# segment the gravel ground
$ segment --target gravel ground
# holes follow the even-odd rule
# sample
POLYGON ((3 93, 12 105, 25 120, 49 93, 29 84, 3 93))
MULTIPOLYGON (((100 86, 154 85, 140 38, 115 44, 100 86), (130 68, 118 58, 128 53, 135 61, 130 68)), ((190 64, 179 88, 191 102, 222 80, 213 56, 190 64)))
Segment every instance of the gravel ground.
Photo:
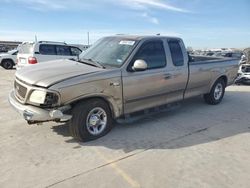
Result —
POLYGON ((0 100, 0 187, 78 187, 101 187, 114 188, 143 187, 147 188, 158 187, 176 187, 181 188, 185 187, 195 188, 207 187, 230 188, 250 188, 250 86, 234 86, 228 87, 223 101, 220 105, 212 106, 205 104, 201 97, 196 98, 183 102, 181 106, 168 112, 163 112, 128 123, 119 124, 106 136, 98 140, 86 143, 75 142, 69 134, 67 126, 63 124, 47 123, 40 125, 28 125, 8 104, 7 96, 12 87, 15 70, 8 71, 0 68, 1 81, 0 100))

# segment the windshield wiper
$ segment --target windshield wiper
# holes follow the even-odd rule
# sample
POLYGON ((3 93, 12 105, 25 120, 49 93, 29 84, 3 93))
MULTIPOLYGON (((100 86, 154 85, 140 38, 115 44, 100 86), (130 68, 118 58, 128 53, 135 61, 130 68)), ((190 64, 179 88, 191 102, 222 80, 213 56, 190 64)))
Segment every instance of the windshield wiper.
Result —
MULTIPOLYGON (((83 62, 85 62, 89 64, 93 65, 97 67, 105 69, 106 67, 102 65, 102 64, 97 61, 95 61, 92 59, 88 59, 82 58, 83 62)), ((81 59, 80 60, 81 62, 81 59)))
POLYGON ((80 59, 76 58, 78 59, 75 58, 71 58, 69 59, 77 62, 86 64, 92 66, 101 68, 105 69, 106 67, 101 64, 90 59, 80 59))

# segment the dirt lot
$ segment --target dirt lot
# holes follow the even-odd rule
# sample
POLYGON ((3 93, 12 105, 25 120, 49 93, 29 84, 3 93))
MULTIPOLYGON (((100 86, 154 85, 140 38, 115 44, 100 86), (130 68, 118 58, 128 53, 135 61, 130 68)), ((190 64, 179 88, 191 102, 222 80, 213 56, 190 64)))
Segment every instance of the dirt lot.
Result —
POLYGON ((85 187, 101 187, 114 188, 143 187, 147 188, 158 187, 188 187, 192 188, 211 187, 225 188, 223 187, 250 188, 250 86, 229 86, 223 101, 219 106, 210 106, 204 103, 200 97, 186 101, 178 109, 149 116, 135 122, 117 125, 109 134, 98 140, 86 143, 80 143, 73 140, 70 136, 66 125, 57 125, 53 123, 47 123, 37 126, 30 126, 9 106, 7 96, 12 87, 15 70, 9 71, 0 68, 1 81, 0 104, 0 187, 85 187))

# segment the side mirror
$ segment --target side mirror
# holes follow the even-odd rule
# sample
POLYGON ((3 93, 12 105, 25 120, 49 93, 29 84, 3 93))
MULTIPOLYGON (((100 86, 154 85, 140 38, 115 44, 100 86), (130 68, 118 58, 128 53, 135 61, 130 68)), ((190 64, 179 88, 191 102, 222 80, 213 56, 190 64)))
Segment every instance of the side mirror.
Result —
POLYGON ((140 60, 136 60, 133 65, 132 68, 134 71, 143 71, 147 69, 147 64, 144 60, 138 59, 140 60))

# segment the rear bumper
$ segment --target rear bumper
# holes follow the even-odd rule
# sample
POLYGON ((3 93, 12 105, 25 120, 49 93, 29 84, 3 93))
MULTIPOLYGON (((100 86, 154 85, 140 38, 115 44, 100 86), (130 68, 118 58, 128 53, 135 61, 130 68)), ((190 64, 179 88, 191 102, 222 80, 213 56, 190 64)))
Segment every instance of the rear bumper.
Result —
POLYGON ((29 105, 24 105, 17 101, 14 95, 14 91, 12 91, 9 95, 9 99, 8 97, 9 102, 14 109, 26 120, 30 122, 38 122, 53 121, 57 120, 58 121, 66 121, 70 120, 72 116, 70 115, 63 114, 63 111, 70 109, 70 107, 68 106, 61 107, 56 109, 45 109, 29 105))
POLYGON ((16 64, 16 70, 19 70, 24 67, 28 66, 29 65, 20 64, 16 64))

